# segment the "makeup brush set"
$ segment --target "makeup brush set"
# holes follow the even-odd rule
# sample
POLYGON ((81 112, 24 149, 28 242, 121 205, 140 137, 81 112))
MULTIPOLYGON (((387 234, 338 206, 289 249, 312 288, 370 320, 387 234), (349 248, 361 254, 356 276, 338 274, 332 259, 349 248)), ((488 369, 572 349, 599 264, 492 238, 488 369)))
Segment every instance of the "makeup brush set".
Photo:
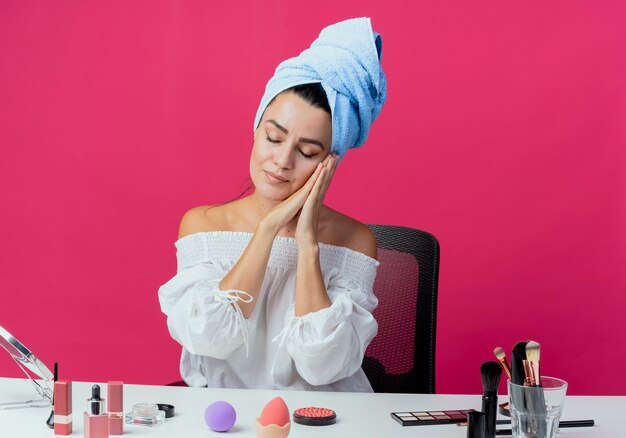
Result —
POLYGON ((504 351, 501 347, 496 347, 493 352, 509 378, 514 384, 529 387, 541 387, 540 364, 540 344, 532 340, 518 342, 514 347, 512 353, 512 366, 509 364, 504 351))
POLYGON ((567 383, 560 379, 549 377, 542 377, 540 371, 540 344, 534 341, 523 341, 516 344, 512 351, 512 364, 508 362, 505 352, 500 346, 493 350, 498 362, 492 361, 483 363, 480 368, 483 389, 482 400, 482 412, 471 409, 450 411, 420 411, 392 412, 391 417, 403 426, 422 426, 440 424, 456 424, 460 426, 467 426, 467 438, 492 438, 498 435, 513 435, 524 438, 553 438, 559 428, 595 426, 594 420, 583 420, 559 421, 564 402, 567 383), (498 405, 498 389, 503 368, 508 378, 509 402, 498 405), (512 419, 497 420, 498 407, 501 414, 512 419), (496 425, 512 425, 507 429, 497 429, 496 425))
MULTIPOLYGON (((526 438, 541 438, 554 436, 558 428, 573 427, 587 427, 595 425, 593 420, 559 421, 565 397, 567 383, 560 379, 549 377, 542 377, 540 371, 540 344, 531 340, 518 342, 512 349, 512 360, 510 365, 503 349, 499 347, 494 349, 494 353, 499 363, 509 378, 508 382, 509 402, 501 404, 499 408, 501 414, 512 418, 513 429, 495 430, 495 423, 502 424, 506 421, 497 421, 491 417, 491 413, 495 413, 493 405, 488 404, 489 414, 485 408, 485 395, 483 395, 483 409, 485 416, 484 435, 471 435, 468 427, 468 437, 492 437, 496 435, 514 434, 526 438)), ((494 383, 496 390, 499 383, 500 370, 496 373, 492 366, 486 367, 487 362, 481 368, 481 373, 483 380, 483 387, 485 394, 492 388, 494 383), (498 373, 497 383, 495 377, 498 373)))
MULTIPOLYGON (((520 388, 519 390, 514 389, 514 394, 511 395, 521 397, 520 402, 518 405, 523 411, 533 415, 546 415, 546 406, 543 391, 539 390, 523 390, 519 387, 534 388, 542 388, 540 369, 540 344, 532 340, 519 342, 513 347, 512 354, 512 364, 509 364, 504 351, 502 347, 496 347, 493 352, 510 380, 512 384, 511 388, 520 388)), ((509 404, 500 405, 500 412, 504 415, 510 416, 509 404)))

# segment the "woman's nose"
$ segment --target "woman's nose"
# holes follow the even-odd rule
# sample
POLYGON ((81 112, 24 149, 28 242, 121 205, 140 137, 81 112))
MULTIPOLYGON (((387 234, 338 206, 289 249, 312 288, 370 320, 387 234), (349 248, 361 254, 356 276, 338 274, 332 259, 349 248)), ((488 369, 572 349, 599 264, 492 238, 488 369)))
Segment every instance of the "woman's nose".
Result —
POLYGON ((279 147, 274 150, 274 163, 279 167, 284 169, 288 169, 292 168, 294 159, 293 149, 289 145, 285 143, 279 147))

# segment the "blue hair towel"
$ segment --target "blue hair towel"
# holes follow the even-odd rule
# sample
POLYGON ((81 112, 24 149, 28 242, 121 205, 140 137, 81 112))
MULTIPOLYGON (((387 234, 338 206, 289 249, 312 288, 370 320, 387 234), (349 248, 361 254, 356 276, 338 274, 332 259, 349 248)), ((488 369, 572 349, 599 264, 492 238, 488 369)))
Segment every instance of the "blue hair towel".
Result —
POLYGON ((348 149, 361 146, 367 139, 371 125, 379 114, 386 99, 386 79, 380 61, 382 50, 382 37, 373 31, 370 18, 356 18, 337 23, 324 28, 311 46, 296 57, 285 60, 277 68, 274 75, 268 83, 255 118, 254 129, 256 130, 267 106, 280 92, 297 85, 320 82, 326 93, 332 113, 332 143, 331 150, 343 158, 348 149))

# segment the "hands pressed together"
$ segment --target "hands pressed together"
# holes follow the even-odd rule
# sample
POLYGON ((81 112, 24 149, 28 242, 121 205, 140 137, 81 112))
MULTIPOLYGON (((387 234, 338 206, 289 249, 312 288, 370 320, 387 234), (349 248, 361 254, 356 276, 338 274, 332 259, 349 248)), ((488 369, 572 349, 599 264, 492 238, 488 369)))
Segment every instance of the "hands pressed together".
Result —
POLYGON ((333 153, 326 156, 305 184, 288 198, 271 210, 265 218, 272 226, 276 232, 285 227, 293 219, 297 217, 297 225, 295 233, 295 238, 298 245, 317 245, 318 241, 317 236, 318 223, 324 198, 329 186, 339 159, 337 155, 333 153))

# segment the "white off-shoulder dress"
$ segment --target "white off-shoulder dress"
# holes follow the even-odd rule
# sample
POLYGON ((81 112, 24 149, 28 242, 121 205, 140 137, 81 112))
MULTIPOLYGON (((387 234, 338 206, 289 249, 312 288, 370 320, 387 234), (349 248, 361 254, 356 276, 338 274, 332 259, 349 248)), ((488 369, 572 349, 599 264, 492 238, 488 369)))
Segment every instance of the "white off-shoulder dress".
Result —
POLYGON ((293 238, 279 236, 275 238, 261 290, 250 318, 244 319, 235 305, 227 299, 242 295, 219 289, 219 283, 241 256, 253 236, 250 232, 195 232, 176 241, 178 267, 176 275, 159 289, 160 308, 167 316, 167 324, 172 337, 182 345, 181 374, 188 386, 371 392, 372 388, 360 366, 367 346, 376 334, 378 326, 371 313, 378 303, 372 289, 379 262, 363 254, 344 247, 320 243, 320 262, 325 285, 332 303, 330 307, 298 317, 293 313, 296 282, 297 244, 293 238))

